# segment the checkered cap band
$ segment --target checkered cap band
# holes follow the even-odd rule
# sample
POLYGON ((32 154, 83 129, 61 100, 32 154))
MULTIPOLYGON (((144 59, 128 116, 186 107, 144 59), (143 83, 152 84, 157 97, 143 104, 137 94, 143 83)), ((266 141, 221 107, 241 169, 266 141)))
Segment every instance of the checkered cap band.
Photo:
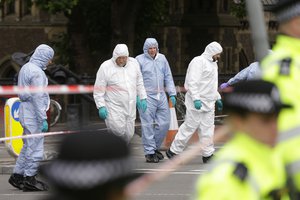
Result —
POLYGON ((271 113, 276 111, 276 107, 274 103, 274 100, 271 99, 270 95, 266 94, 232 94, 227 97, 227 105, 230 106, 242 108, 252 112, 263 113, 271 113))
POLYGON ((83 190, 90 189, 94 187, 116 179, 132 175, 132 161, 130 158, 123 159, 104 161, 68 161, 57 160, 47 166, 47 168, 44 172, 45 176, 52 182, 56 185, 66 188, 83 190))

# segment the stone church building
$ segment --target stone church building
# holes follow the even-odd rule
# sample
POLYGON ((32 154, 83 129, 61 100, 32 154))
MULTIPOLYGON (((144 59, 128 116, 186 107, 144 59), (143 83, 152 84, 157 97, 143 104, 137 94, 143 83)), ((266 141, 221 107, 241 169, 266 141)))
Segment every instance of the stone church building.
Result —
MULTIPOLYGON (((245 19, 240 20, 230 14, 229 4, 231 0, 170 0, 169 9, 170 21, 166 26, 157 28, 158 38, 160 45, 160 51, 165 54, 169 61, 174 75, 184 76, 189 62, 194 57, 201 54, 208 43, 212 41, 216 41, 220 42, 224 50, 219 66, 220 77, 232 75, 248 65, 255 60, 250 33, 249 22, 245 19)), ((9 78, 19 69, 10 59, 12 53, 17 52, 23 52, 27 53, 33 50, 39 43, 48 43, 56 37, 60 33, 66 32, 68 20, 61 15, 50 15, 39 9, 33 0, 16 0, 12 1, 0 0, 0 79, 9 78)), ((277 32, 276 22, 268 9, 274 2, 271 0, 262 0, 265 11, 265 22, 269 37, 270 46, 274 43, 274 39, 277 32)), ((82 62, 83 58, 77 58, 82 62)), ((94 77, 95 74, 88 74, 94 77)))

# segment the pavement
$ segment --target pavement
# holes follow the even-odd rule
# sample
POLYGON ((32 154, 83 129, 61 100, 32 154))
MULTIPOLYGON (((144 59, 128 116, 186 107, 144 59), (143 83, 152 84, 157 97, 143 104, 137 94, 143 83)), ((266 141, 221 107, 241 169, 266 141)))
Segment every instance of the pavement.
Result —
MULTIPOLYGON (((199 155, 193 158, 190 162, 186 163, 165 177, 162 177, 161 180, 157 180, 151 183, 140 193, 135 194, 136 196, 131 200, 181 200, 192 199, 195 191, 195 184, 199 176, 205 172, 209 164, 203 164, 201 155, 199 151, 199 155)), ((7 148, 4 143, 0 143, 0 200, 38 200, 45 199, 52 191, 42 192, 27 192, 25 193, 12 187, 7 181, 14 168, 16 158, 8 153, 7 148)), ((135 162, 135 166, 134 168, 137 173, 154 174, 165 170, 169 172, 169 169, 162 170, 160 166, 167 164, 169 160, 166 158, 158 163, 146 163, 143 150, 141 137, 139 136, 140 130, 139 122, 137 122, 137 128, 131 142, 132 155, 135 162)), ((44 145, 45 149, 44 158, 43 162, 47 162, 56 157, 57 155, 57 148, 64 135, 57 135, 45 137, 45 141, 44 145)), ((106 125, 101 121, 88 123, 87 128, 90 130, 103 129, 106 125)), ((60 123, 51 128, 51 131, 61 131, 71 129, 66 125, 68 124, 60 123)), ((217 149, 221 148, 221 146, 217 145, 217 149)), ((165 152, 163 152, 164 156, 165 152)))
MULTIPOLYGON (((6 145, 5 142, 0 142, 0 174, 11 174, 13 170, 17 157, 12 153, 6 145)), ((59 146, 61 139, 65 136, 63 135, 52 135, 54 136, 49 136, 45 137, 44 144, 44 161, 42 162, 46 162, 56 157, 57 155, 57 147, 59 146)), ((54 126, 55 127, 50 127, 50 132, 63 131, 70 130, 67 124, 65 123, 59 123, 54 126)), ((93 122, 88 124, 89 130, 93 130, 105 128, 105 124, 102 122, 93 122)), ((4 132, 3 128, 0 128, 1 137, 4 137, 3 131, 4 132)), ((86 126, 85 129, 87 129, 86 126)))

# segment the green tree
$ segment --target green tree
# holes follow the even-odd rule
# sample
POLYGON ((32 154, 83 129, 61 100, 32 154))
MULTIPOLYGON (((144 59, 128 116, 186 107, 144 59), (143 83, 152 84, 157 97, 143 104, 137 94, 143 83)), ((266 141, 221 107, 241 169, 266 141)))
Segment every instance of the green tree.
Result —
POLYGON ((247 16, 246 5, 246 1, 244 0, 234 0, 230 1, 230 13, 234 16, 240 19, 241 19, 247 16))
POLYGON ((43 9, 47 11, 52 14, 55 14, 61 12, 65 13, 67 16, 71 14, 73 8, 77 5, 79 0, 36 0, 37 5, 41 7, 43 9))
MULTIPOLYGON (((164 23, 168 21, 168 4, 169 0, 36 0, 37 4, 43 9, 52 14, 63 13, 69 18, 69 30, 68 34, 72 34, 72 31, 81 31, 85 38, 89 47, 90 53, 96 57, 106 58, 111 55, 112 48, 118 43, 126 43, 128 46, 131 54, 137 53, 133 50, 136 49, 139 53, 145 37, 151 36, 155 35, 157 26, 163 25, 164 23)), ((67 47, 68 41, 60 41, 60 44, 55 46, 67 47)), ((67 37, 65 36, 60 38, 66 40, 72 38, 71 36, 67 37)), ((69 49, 64 50, 69 53, 69 49)), ((63 59, 68 61, 68 58, 63 59)))

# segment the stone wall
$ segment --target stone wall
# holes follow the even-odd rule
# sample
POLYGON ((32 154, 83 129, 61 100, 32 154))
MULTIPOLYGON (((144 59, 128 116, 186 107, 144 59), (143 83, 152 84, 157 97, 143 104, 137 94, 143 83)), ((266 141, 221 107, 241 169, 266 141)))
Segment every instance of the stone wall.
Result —
POLYGON ((49 43, 48 36, 45 32, 45 31, 44 27, 29 28, 27 27, 11 27, 7 26, 7 27, 0 26, 0 39, 1 37, 0 44, 0 58, 5 57, 3 56, 9 55, 15 52, 21 52, 28 53, 33 50, 38 45, 42 43, 49 43))
POLYGON ((67 30, 67 20, 62 13, 51 15, 44 11, 40 10, 37 6, 34 1, 29 2, 28 0, 17 0, 13 1, 4 1, 3 6, 0 6, 0 78, 5 78, 7 74, 11 74, 15 69, 14 67, 9 65, 7 61, 14 52, 28 53, 32 51, 40 44, 50 44, 56 36, 61 33, 65 33, 67 30))

